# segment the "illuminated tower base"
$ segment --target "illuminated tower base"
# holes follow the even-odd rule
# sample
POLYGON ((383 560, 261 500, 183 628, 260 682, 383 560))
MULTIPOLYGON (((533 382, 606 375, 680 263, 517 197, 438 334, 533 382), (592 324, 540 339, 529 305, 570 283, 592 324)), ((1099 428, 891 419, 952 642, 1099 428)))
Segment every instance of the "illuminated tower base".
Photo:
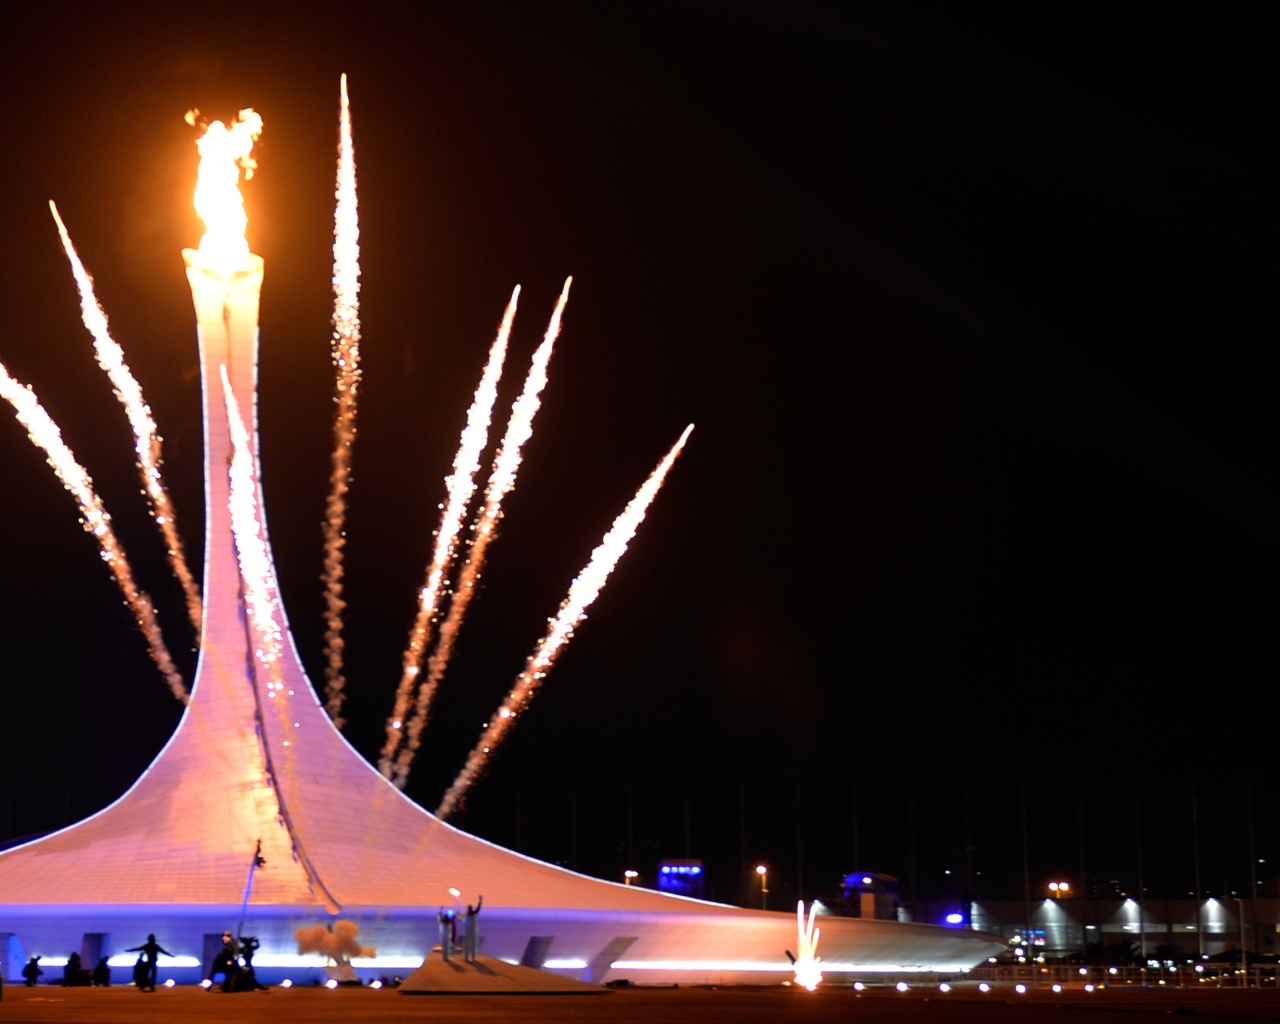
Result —
MULTIPOLYGON (((203 642, 189 705, 173 737, 138 781, 115 803, 80 823, 0 854, 0 960, 10 981, 30 954, 42 954, 47 965, 77 949, 86 965, 139 944, 150 931, 178 960, 161 964, 161 976, 192 983, 202 978, 226 928, 259 937, 258 974, 264 982, 324 969, 319 956, 297 957, 294 930, 342 918, 358 923, 360 943, 377 949, 379 957, 359 970, 403 973, 420 964, 436 941, 438 909, 453 903, 452 886, 466 903, 484 896, 480 953, 544 967, 597 983, 622 974, 638 982, 765 982, 785 980, 792 971, 783 951, 796 945, 795 914, 735 908, 593 879, 513 853, 441 823, 385 780, 337 733, 305 676, 282 613, 284 695, 271 698, 251 646, 227 501, 231 446, 219 367, 224 364, 256 445, 257 329, 232 318, 222 327, 200 331, 204 413, 206 508, 203 642), (259 842, 265 863, 247 881, 259 842)), ((1005 948, 994 936, 922 925, 823 917, 820 954, 828 977, 845 970, 958 969, 974 965, 1005 948)))

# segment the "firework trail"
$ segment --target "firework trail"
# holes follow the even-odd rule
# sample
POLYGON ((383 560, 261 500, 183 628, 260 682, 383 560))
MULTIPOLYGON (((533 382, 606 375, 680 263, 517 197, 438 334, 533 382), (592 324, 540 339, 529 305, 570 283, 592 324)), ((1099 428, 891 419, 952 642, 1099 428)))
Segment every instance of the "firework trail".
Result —
POLYGON ((253 456, 248 434, 224 364, 220 369, 233 449, 229 472, 230 490, 228 503, 247 612, 253 635, 256 660, 266 669, 268 679, 266 687, 268 697, 274 699, 284 687, 280 663, 283 647, 282 633, 275 614, 277 605, 270 558, 259 520, 253 456))
POLYGON ((587 609, 597 596, 646 514, 693 428, 691 423, 616 520, 594 551, 587 565, 571 584, 568 595, 554 618, 550 620, 548 632, 535 648, 504 702, 492 720, 488 723, 460 773, 444 796, 435 814, 443 821, 450 815, 485 768, 489 757, 528 706, 542 681, 584 617, 587 609))
POLYGON ((414 719, 410 722, 408 743, 398 755, 393 780, 403 789, 426 724, 431 702, 448 665, 455 641, 476 586, 489 542, 495 537, 503 499, 514 486, 522 455, 522 447, 531 435, 533 420, 540 406, 540 395, 547 382, 547 367, 557 338, 572 279, 568 277, 565 282, 542 343, 534 354, 522 393, 514 404, 487 486, 484 506, 474 525, 467 557, 456 584, 446 620, 440 627, 436 648, 428 662, 428 678, 419 690, 414 719))
POLYGON ((149 651, 175 696, 182 702, 187 702, 186 686, 172 661, 157 624, 153 605, 148 595, 137 588, 124 552, 111 527, 111 519, 94 490, 91 478, 77 462, 62 438, 58 428, 47 414, 32 391, 12 378, 0 363, 0 396, 10 402, 33 443, 45 451, 47 460, 67 490, 75 497, 82 511, 81 526, 98 541, 102 557, 112 572, 148 644, 149 651))
POLYGON ((172 570, 182 586, 188 613, 198 645, 202 626, 202 604, 199 589, 189 569, 177 528, 172 504, 161 477, 161 442, 156 425, 138 384, 127 365, 121 348, 110 335, 107 319, 94 294, 92 279, 80 260, 54 202, 50 201, 49 205, 80 294, 83 322, 93 338, 98 363, 109 376, 115 393, 125 410, 135 437, 135 452, 143 486, 151 507, 152 516, 162 532, 172 570))
POLYGON ((463 516, 474 491, 480 456, 487 444, 488 430, 520 289, 518 284, 512 294, 468 414, 451 475, 446 479, 447 501, 444 509, 426 582, 419 595, 419 607, 404 656, 402 676, 397 690, 393 713, 387 724, 387 737, 379 763, 380 772, 390 780, 393 772, 392 758, 405 739, 404 720, 430 637, 431 626, 440 604, 446 574, 453 560, 463 516))
POLYGON ((341 77, 341 101, 339 155, 335 193, 332 341, 332 357, 337 373, 335 401, 336 409, 330 493, 327 500, 324 527, 325 555, 324 570, 325 594, 326 708, 338 728, 345 724, 341 714, 344 693, 342 615, 346 605, 343 593, 346 503, 351 473, 351 451, 356 433, 356 399, 361 373, 359 365, 359 236, 357 212, 356 178, 346 75, 341 77))

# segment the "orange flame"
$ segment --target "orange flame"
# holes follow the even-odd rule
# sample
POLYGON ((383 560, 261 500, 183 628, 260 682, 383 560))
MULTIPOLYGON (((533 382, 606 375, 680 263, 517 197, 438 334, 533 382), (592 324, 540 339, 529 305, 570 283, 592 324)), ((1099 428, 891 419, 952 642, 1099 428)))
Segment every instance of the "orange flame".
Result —
MULTIPOLYGON (((228 273, 248 263, 249 248, 245 235, 247 219, 239 186, 241 168, 247 181, 257 166, 250 154, 254 141, 260 136, 263 126, 262 119, 251 107, 241 110, 229 127, 220 121, 209 122, 204 135, 196 141, 200 158, 193 204, 206 229, 198 249, 202 264, 228 273)), ((191 110, 186 115, 187 123, 195 125, 199 111, 191 110)))

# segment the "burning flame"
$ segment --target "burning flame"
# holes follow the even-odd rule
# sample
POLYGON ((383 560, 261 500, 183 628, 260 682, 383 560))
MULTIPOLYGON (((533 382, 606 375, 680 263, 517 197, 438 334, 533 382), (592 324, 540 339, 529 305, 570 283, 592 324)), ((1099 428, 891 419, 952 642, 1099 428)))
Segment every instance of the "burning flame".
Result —
MULTIPOLYGON (((248 264, 249 248, 245 235, 247 217, 239 187, 240 172, 242 168, 246 179, 251 178, 257 164, 250 155, 254 141, 260 136, 263 126, 262 119, 251 107, 241 110, 229 127, 220 121, 211 121, 197 143, 200 160, 194 197, 194 207, 207 228, 198 248, 202 264, 228 273, 248 264)), ((186 114, 187 124, 196 125, 199 113, 196 109, 186 114)))

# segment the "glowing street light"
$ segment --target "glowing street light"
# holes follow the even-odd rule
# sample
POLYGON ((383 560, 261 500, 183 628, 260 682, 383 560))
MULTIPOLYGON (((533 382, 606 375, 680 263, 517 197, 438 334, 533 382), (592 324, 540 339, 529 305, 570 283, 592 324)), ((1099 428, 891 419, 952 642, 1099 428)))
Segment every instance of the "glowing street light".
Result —
POLYGON ((767 865, 759 864, 755 869, 756 873, 760 876, 761 886, 761 903, 762 909, 767 909, 767 896, 768 892, 767 883, 767 865))
POLYGON ((638 872, 628 868, 624 873, 625 884, 629 886, 633 884, 633 880, 638 877, 638 872))
POLYGON ((1048 888, 1054 899, 1061 899, 1068 895, 1070 887, 1068 882, 1064 881, 1056 881, 1048 883, 1048 888))

